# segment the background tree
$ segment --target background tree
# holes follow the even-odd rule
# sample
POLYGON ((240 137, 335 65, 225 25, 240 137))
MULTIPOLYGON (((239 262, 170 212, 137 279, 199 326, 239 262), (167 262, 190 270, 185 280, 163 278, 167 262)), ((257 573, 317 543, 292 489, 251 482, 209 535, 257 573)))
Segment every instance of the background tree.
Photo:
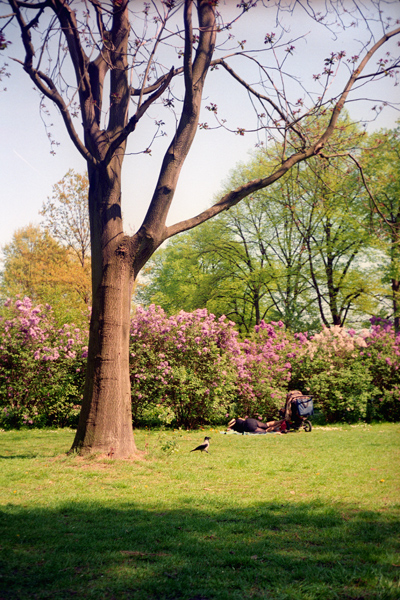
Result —
POLYGON ((308 276, 316 298, 322 323, 326 326, 336 325, 343 326, 349 316, 356 317, 359 308, 366 307, 365 301, 371 295, 375 281, 372 268, 368 268, 368 249, 371 243, 371 237, 365 227, 368 216, 360 205, 360 194, 362 187, 355 177, 355 168, 350 174, 346 166, 335 160, 329 164, 319 161, 308 163, 304 173, 297 180, 297 195, 292 204, 293 217, 305 243, 308 259, 308 276))
MULTIPOLYGON (((321 326, 342 325, 350 318, 353 322, 375 313, 380 307, 371 297, 378 295, 377 275, 370 263, 369 250, 376 254, 376 245, 368 227, 369 213, 365 206, 365 192, 356 166, 346 156, 330 159, 315 158, 293 168, 287 175, 266 189, 259 191, 216 218, 215 222, 205 224, 172 243, 150 262, 150 283, 141 290, 140 299, 146 303, 155 302, 173 312, 179 310, 179 302, 187 310, 204 307, 218 315, 225 314, 247 332, 262 319, 281 320, 293 331, 312 330, 321 326)), ((283 150, 280 144, 267 152, 259 150, 249 162, 238 166, 227 183, 227 188, 235 187, 252 178, 256 179, 283 150)), ((344 150, 349 147, 358 154, 366 139, 363 132, 345 116, 331 142, 344 150)))
POLYGON ((371 136, 370 142, 361 159, 357 163, 361 170, 363 180, 366 190, 366 201, 370 214, 369 226, 380 241, 380 249, 385 252, 387 259, 382 265, 384 271, 383 284, 389 283, 391 288, 391 294, 385 296, 391 302, 391 310, 387 311, 385 316, 393 316, 396 332, 400 331, 400 173, 399 169, 400 159, 400 126, 392 130, 383 130, 371 136))
POLYGON ((44 202, 40 214, 44 217, 43 226, 51 235, 55 239, 75 253, 83 268, 88 264, 88 256, 90 259, 90 233, 88 203, 89 182, 86 174, 78 174, 71 168, 59 183, 53 185, 52 196, 44 202))
MULTIPOLYGON (((326 59, 321 75, 315 75, 321 86, 318 96, 305 92, 301 84, 301 104, 286 93, 287 59, 295 48, 290 36, 267 33, 261 53, 244 52, 241 40, 233 50, 231 26, 239 15, 253 9, 257 2, 240 2, 224 23, 224 7, 208 0, 145 3, 143 7, 127 0, 100 1, 49 0, 32 3, 20 0, 9 0, 10 16, 6 22, 18 25, 25 55, 23 60, 18 60, 41 94, 57 106, 74 145, 88 163, 93 305, 90 330, 87 376, 83 405, 73 449, 84 452, 97 451, 120 457, 130 456, 136 452, 132 429, 129 363, 130 299, 134 280, 155 250, 168 238, 187 230, 235 205, 245 197, 272 184, 298 163, 318 154, 327 147, 345 103, 354 85, 390 73, 399 59, 386 58, 368 73, 365 67, 385 43, 400 32, 400 28, 388 30, 375 3, 371 4, 372 11, 360 10, 356 1, 342 12, 342 2, 328 2, 326 15, 307 12, 317 24, 336 15, 341 27, 351 26, 351 41, 358 14, 366 28, 368 38, 361 43, 364 54, 346 63, 349 68, 348 79, 341 91, 328 95, 337 68, 344 60, 344 52, 334 53, 326 59), (212 67, 218 76, 218 68, 231 74, 238 86, 243 86, 256 104, 260 127, 275 131, 285 140, 289 131, 295 133, 274 169, 226 194, 211 207, 195 217, 167 226, 166 221, 182 168, 198 129, 206 76, 212 67), (147 213, 137 232, 131 236, 124 234, 121 206, 121 176, 127 141, 150 107, 161 97, 167 109, 175 107, 176 118, 147 213), (326 111, 329 105, 330 119, 325 131, 315 136, 302 127, 301 117, 326 111), (378 37, 370 36, 378 17, 380 24, 378 37), (233 70, 238 56, 243 62, 243 69, 233 70), (74 123, 74 115, 78 112, 83 131, 74 123), (257 82, 253 77, 252 65, 261 77, 257 82), (183 66, 176 68, 177 55, 182 57, 183 66), (224 45, 229 38, 230 50, 224 51, 224 45), (177 52, 170 52, 175 40, 177 52), (254 83, 245 81, 249 73, 254 83)), ((274 26, 279 23, 280 5, 278 1, 266 15, 274 26)), ((309 10, 309 5, 297 1, 284 7, 296 17, 296 10, 309 10)), ((236 127, 237 134, 244 134, 244 127, 236 127)))
MULTIPOLYGON (((88 204, 88 198, 89 182, 86 174, 78 174, 71 168, 61 181, 54 185, 52 196, 43 203, 41 214, 44 218, 42 225, 50 234, 56 240, 71 251, 76 257, 80 264, 83 271, 80 277, 82 284, 85 280, 89 284, 90 280, 90 249, 90 230, 88 204)), ((85 289, 81 288, 84 293, 84 300, 87 305, 91 301, 90 285, 85 285, 85 289)))
POLYGON ((8 297, 27 296, 37 303, 50 304, 53 308, 57 317, 60 322, 66 322, 86 320, 88 311, 84 311, 89 287, 89 281, 87 275, 83 270, 75 254, 61 244, 38 226, 30 225, 16 231, 11 242, 3 248, 3 265, 0 281, 0 290, 3 301, 8 297))

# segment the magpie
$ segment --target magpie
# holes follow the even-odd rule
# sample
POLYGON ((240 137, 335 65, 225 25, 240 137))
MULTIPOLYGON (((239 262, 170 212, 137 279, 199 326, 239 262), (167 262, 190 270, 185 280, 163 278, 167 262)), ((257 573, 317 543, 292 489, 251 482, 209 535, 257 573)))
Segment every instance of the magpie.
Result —
POLYGON ((202 451, 204 451, 208 453, 209 441, 211 438, 206 436, 204 439, 204 442, 189 452, 198 451, 204 452, 202 451))

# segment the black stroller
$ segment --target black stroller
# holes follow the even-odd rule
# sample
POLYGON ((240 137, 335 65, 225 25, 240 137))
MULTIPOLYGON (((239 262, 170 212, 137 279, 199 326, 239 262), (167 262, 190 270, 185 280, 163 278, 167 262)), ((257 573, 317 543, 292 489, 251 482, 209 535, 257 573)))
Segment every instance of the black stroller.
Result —
MULTIPOLYGON (((290 419, 286 419, 287 432, 291 430, 297 431, 302 428, 306 432, 311 432, 312 428, 311 421, 308 419, 314 414, 313 403, 313 396, 297 396, 291 403, 291 415, 290 419)), ((286 411, 284 407, 279 410, 280 417, 284 419, 286 411)))

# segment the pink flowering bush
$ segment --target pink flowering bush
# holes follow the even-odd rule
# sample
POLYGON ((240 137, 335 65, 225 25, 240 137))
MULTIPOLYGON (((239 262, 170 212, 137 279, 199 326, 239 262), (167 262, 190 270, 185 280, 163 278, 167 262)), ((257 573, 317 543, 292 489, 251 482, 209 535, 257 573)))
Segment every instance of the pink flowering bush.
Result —
POLYGON ((267 419, 274 418, 284 402, 291 375, 291 358, 295 356, 296 342, 285 331, 282 323, 261 323, 247 340, 240 341, 233 324, 224 317, 217 319, 205 309, 187 313, 182 311, 177 315, 168 318, 162 308, 152 305, 146 310, 138 306, 131 328, 131 370, 133 421, 190 427, 207 423, 223 422, 233 415, 249 415, 267 419))
POLYGON ((132 405, 134 422, 149 421, 155 424, 166 424, 173 423, 178 426, 191 427, 202 424, 220 421, 235 396, 236 369, 231 357, 240 351, 237 346, 237 333, 234 329, 234 324, 222 317, 218 320, 204 309, 189 313, 182 311, 173 317, 167 317, 162 308, 152 305, 146 310, 139 306, 131 323, 131 344, 130 349, 131 367, 132 405))
POLYGON ((372 325, 370 330, 365 329, 358 333, 338 327, 326 328, 309 339, 305 334, 298 334, 299 349, 293 362, 292 377, 292 385, 307 393, 313 394, 317 408, 320 408, 328 421, 352 421, 360 419, 379 419, 396 420, 400 418, 399 336, 396 337, 392 325, 385 320, 383 325, 372 325))
POLYGON ((264 419, 271 419, 277 416, 279 408, 284 405, 288 387, 291 378, 292 360, 296 355, 297 347, 293 337, 286 331, 282 322, 272 322, 268 324, 263 321, 255 327, 252 335, 239 344, 240 354, 235 357, 235 361, 238 373, 237 384, 236 412, 243 416, 252 416, 257 415, 264 419))
POLYGON ((34 306, 28 297, 6 302, 0 317, 0 427, 41 426, 50 425, 63 426, 76 424, 80 408, 85 366, 87 333, 71 325, 57 326, 50 306, 34 306))
MULTIPOLYGON (((268 420, 276 417, 278 410, 284 403, 288 389, 297 389, 314 396, 315 404, 329 421, 368 419, 400 420, 400 336, 396 335, 390 322, 374 319, 370 329, 359 332, 333 327, 310 337, 305 333, 292 334, 286 331, 282 323, 260 323, 248 338, 240 340, 234 324, 223 316, 218 319, 204 309, 168 317, 161 308, 153 305, 146 309, 138 307, 131 323, 130 368, 134 424, 165 425, 171 424, 188 428, 204 424, 226 422, 232 416, 253 416, 268 420)), ((88 332, 69 324, 58 326, 50 306, 34 306, 29 298, 6 301, 0 315, 0 427, 47 426, 76 425, 83 393, 88 332)))
POLYGON ((369 405, 369 419, 383 419, 389 421, 400 421, 400 333, 396 334, 392 323, 386 319, 372 318, 369 334, 365 339, 366 345, 360 352, 361 360, 371 375, 374 388, 374 392, 369 405))

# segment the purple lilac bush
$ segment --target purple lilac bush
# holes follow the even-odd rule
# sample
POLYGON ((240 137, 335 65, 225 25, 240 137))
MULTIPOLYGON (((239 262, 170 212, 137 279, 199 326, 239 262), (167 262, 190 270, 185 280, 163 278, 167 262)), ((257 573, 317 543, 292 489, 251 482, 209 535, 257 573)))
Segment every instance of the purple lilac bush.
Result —
POLYGON ((207 423, 220 422, 235 414, 248 415, 257 415, 261 418, 273 418, 284 401, 289 381, 294 342, 284 330, 283 323, 261 323, 250 338, 240 342, 234 323, 223 317, 218 319, 204 309, 188 313, 183 311, 169 318, 161 308, 152 305, 147 309, 138 307, 131 326, 131 374, 133 415, 135 422, 151 418, 157 423, 173 423, 179 426, 191 427, 207 423))
MULTIPOLYGON (((131 322, 130 365, 134 424, 168 425, 192 427, 208 423, 222 423, 232 416, 257 416, 263 419, 275 418, 289 388, 314 395, 315 403, 328 421, 371 419, 400 420, 400 335, 396 335, 390 321, 373 319, 370 328, 357 332, 337 327, 326 329, 311 337, 306 333, 290 334, 281 323, 260 323, 248 338, 241 340, 232 322, 223 317, 218 319, 204 309, 168 317, 161 308, 153 305, 146 309, 138 307, 131 322)), ((34 306, 29 298, 6 301, 0 317, 0 427, 41 426, 49 425, 62 426, 76 424, 83 392, 88 332, 69 324, 58 327, 50 306, 34 306)))
POLYGON ((235 359, 240 352, 237 339, 238 334, 234 329, 234 323, 222 317, 218 320, 204 309, 188 313, 183 311, 169 318, 161 308, 152 305, 147 309, 138 306, 131 324, 131 345, 130 349, 131 369, 132 405, 134 422, 139 422, 144 419, 152 421, 156 424, 168 424, 172 422, 178 426, 191 427, 199 424, 220 421, 230 404, 234 401, 236 376, 235 359))
POLYGON ((322 410, 325 417, 329 422, 381 419, 392 421, 400 420, 400 334, 396 335, 391 321, 372 318, 370 329, 364 329, 359 332, 338 327, 326 328, 309 339, 306 334, 296 334, 299 345, 292 368, 292 386, 314 395, 316 406, 322 410))
POLYGON ((87 353, 87 333, 71 325, 57 326, 50 306, 34 306, 30 298, 26 297, 15 301, 7 300, 0 316, 0 426, 9 427, 54 425, 59 426, 76 425, 80 407, 84 378, 85 364, 87 353))
POLYGON ((284 403, 291 377, 292 361, 297 353, 297 344, 293 336, 286 332, 282 321, 267 323, 261 321, 259 325, 255 326, 253 334, 239 343, 239 352, 236 358, 237 379, 236 386, 236 412, 242 415, 252 416, 257 415, 261 418, 270 419, 277 417, 279 409, 284 403))
POLYGON ((374 388, 374 394, 369 406, 369 419, 382 419, 390 421, 400 421, 400 333, 395 333, 393 322, 373 316, 369 333, 366 339, 366 346, 360 351, 360 358, 371 374, 374 388))

